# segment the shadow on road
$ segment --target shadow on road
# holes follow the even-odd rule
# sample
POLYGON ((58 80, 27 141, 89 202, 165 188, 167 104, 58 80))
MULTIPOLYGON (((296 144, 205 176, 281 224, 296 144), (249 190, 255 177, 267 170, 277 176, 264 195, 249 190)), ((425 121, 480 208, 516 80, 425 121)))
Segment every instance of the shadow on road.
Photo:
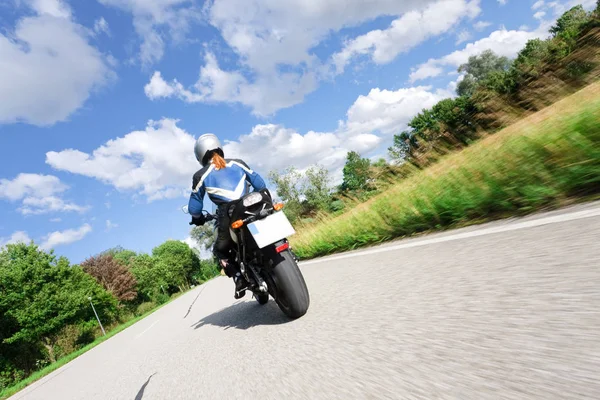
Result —
POLYGON ((151 378, 156 374, 156 372, 154 373, 148 377, 147 381, 144 383, 138 392, 135 398, 135 400, 142 400, 144 393, 145 389, 149 383, 151 378))
POLYGON ((232 305, 205 317, 192 325, 196 329, 206 325, 211 325, 226 328, 224 329, 235 328, 245 330, 252 327, 260 325, 276 325, 290 322, 290 320, 283 314, 274 301, 270 300, 266 305, 259 305, 256 301, 248 302, 237 302, 232 305))

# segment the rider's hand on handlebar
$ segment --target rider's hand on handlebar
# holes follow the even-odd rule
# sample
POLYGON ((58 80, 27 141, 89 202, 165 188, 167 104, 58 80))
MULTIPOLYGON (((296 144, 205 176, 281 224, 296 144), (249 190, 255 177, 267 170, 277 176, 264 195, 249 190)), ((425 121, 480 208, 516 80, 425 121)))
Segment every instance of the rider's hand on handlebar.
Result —
POLYGON ((207 220, 204 215, 202 215, 198 217, 194 217, 193 215, 191 222, 188 224, 192 225, 201 226, 202 224, 203 226, 206 221, 207 220))

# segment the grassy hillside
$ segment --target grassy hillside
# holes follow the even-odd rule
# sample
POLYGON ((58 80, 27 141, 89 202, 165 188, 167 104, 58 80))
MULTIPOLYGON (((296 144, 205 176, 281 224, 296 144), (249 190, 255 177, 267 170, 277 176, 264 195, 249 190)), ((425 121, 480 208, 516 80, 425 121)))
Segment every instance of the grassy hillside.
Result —
POLYGON ((301 258, 309 258, 351 249, 425 231, 440 229, 510 215, 526 213, 543 207, 556 206, 571 200, 600 193, 600 83, 595 83, 535 114, 525 118, 492 136, 486 138, 461 151, 444 157, 435 164, 394 185, 381 194, 337 217, 322 216, 313 226, 303 226, 292 239, 293 248, 301 258))

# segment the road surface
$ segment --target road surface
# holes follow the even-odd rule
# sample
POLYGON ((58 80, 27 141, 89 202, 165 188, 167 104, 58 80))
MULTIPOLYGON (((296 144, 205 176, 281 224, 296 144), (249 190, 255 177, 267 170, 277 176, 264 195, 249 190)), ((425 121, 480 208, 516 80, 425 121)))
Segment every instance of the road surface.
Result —
POLYGON ((499 222, 397 242, 380 247, 304 263, 302 267, 311 295, 311 306, 307 315, 289 323, 272 301, 261 307, 249 297, 237 301, 233 299, 233 283, 223 276, 193 290, 16 395, 13 399, 101 399, 424 399, 600 399, 600 203, 593 203, 522 219, 499 222))

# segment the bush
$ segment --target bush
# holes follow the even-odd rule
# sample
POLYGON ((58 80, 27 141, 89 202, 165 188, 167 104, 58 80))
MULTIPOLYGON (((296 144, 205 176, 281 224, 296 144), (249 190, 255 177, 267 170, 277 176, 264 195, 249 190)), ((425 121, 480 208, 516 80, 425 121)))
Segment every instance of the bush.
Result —
POLYGON ((149 301, 151 302, 144 302, 139 305, 136 310, 136 315, 139 316, 143 315, 157 307, 156 303, 149 301))
POLYGON ((341 200, 337 199, 339 200, 335 200, 330 203, 329 206, 330 211, 334 212, 338 212, 343 210, 345 207, 345 203, 341 200))

